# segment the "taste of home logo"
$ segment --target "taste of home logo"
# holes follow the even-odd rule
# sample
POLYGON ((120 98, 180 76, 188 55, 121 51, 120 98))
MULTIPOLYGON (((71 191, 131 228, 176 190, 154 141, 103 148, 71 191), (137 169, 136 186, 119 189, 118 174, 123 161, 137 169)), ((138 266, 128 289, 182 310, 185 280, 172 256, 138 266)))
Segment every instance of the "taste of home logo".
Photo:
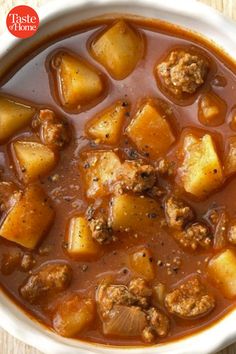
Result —
POLYGON ((10 33, 16 37, 21 38, 26 38, 30 37, 35 34, 38 28, 39 24, 39 18, 37 12, 31 7, 24 5, 20 5, 22 6, 17 6, 15 7, 9 12, 7 16, 6 23, 8 29, 10 33))

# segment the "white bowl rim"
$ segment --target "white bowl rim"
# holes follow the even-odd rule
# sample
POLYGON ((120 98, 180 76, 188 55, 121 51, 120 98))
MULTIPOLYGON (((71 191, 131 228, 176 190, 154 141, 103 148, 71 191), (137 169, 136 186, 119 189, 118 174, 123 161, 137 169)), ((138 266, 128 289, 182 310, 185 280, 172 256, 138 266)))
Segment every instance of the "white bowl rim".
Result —
MULTIPOLYGON (((105 346, 69 339, 62 338, 39 324, 23 312, 19 308, 4 292, 0 292, 0 315, 1 321, 0 326, 18 339, 34 347, 45 353, 56 354, 92 354, 96 353, 101 354, 105 353, 110 354, 120 354, 125 350, 130 354, 153 354, 190 354, 210 354, 232 343, 236 338, 236 329, 234 329, 236 318, 236 310, 231 311, 225 317, 215 324, 205 330, 179 340, 162 345, 147 347, 129 348, 105 346)), ((232 57, 236 57, 236 40, 234 35, 236 27, 234 22, 211 8, 194 0, 179 0, 178 3, 174 0, 135 0, 135 2, 127 0, 67 0, 65 5, 65 0, 56 0, 48 3, 40 8, 38 11, 42 27, 53 21, 65 12, 69 13, 76 9, 90 9, 93 14, 92 18, 105 12, 110 13, 118 12, 122 13, 127 12, 147 16, 143 11, 144 9, 150 12, 160 13, 159 18, 187 27, 192 28, 213 40, 228 52, 232 57), (201 26, 205 26, 207 30, 202 31, 201 26), (194 26, 190 25, 193 21, 194 26), (130 11, 126 11, 129 7, 130 11)), ((24 41, 15 38, 6 31, 0 38, 1 42, 0 55, 1 60, 9 57, 13 51, 19 55, 19 49, 24 41)), ((33 43, 33 39, 28 39, 28 47, 33 43)), ((157 17, 157 15, 152 16, 148 17, 157 17)))

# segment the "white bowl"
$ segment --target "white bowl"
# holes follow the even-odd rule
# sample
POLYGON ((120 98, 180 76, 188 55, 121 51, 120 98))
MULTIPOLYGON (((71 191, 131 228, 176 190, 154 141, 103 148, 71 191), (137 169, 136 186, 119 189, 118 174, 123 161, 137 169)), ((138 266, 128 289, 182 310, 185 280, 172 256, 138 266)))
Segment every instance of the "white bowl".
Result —
MULTIPOLYGON (((35 47, 49 34, 57 33, 60 29, 72 26, 82 20, 108 13, 128 13, 166 20, 197 31, 213 40, 233 57, 236 57, 236 27, 232 20, 227 19, 210 8, 193 0, 137 0, 133 2, 129 0, 56 0, 40 8, 39 13, 41 21, 40 31, 34 36, 27 40, 19 40, 5 32, 0 38, 1 43, 0 54, 1 65, 0 70, 0 76, 11 63, 16 62, 25 50, 35 47)), ((162 345, 147 347, 130 348, 108 347, 60 337, 31 319, 12 302, 4 293, 0 291, 0 310, 1 326, 15 337, 45 353, 52 354, 121 354, 125 352, 131 354, 157 354, 204 354, 212 353, 236 341, 236 310, 229 313, 221 320, 203 331, 182 339, 162 345)))

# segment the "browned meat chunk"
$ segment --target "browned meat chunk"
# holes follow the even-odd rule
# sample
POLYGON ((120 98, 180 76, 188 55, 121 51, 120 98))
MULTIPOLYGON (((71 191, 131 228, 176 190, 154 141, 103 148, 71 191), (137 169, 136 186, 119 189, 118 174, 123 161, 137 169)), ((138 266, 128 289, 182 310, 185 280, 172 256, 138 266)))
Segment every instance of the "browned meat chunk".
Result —
POLYGON ((32 269, 34 266, 36 262, 32 254, 27 254, 27 253, 23 255, 21 262, 21 269, 26 272, 32 269))
POLYGON ((145 327, 142 334, 142 338, 147 342, 153 342, 157 336, 160 337, 164 337, 168 334, 170 326, 170 322, 167 316, 162 312, 156 308, 155 307, 151 307, 146 313, 147 313, 147 320, 149 324, 149 325, 145 327))
POLYGON ((129 288, 130 293, 136 296, 137 301, 136 302, 140 307, 144 308, 148 307, 149 303, 149 300, 152 295, 152 291, 145 280, 141 278, 136 278, 132 280, 131 280, 128 288, 129 288))
POLYGON ((132 280, 131 280, 129 284, 129 291, 133 294, 138 297, 149 297, 152 295, 152 291, 149 286, 148 286, 146 281, 142 278, 136 278, 132 280))
POLYGON ((140 193, 149 189, 153 187, 156 181, 156 175, 154 167, 150 165, 142 165, 140 161, 125 161, 117 172, 118 188, 122 191, 132 191, 136 193, 140 193))
POLYGON ((197 54, 192 54, 183 50, 179 51, 172 51, 165 61, 161 63, 157 66, 157 72, 160 79, 164 87, 173 95, 177 97, 181 96, 184 94, 194 94, 197 90, 204 82, 208 71, 209 65, 206 59, 201 56, 197 54))
POLYGON ((53 148, 57 149, 61 149, 69 143, 71 134, 70 133, 70 129, 68 124, 63 120, 58 118, 53 111, 46 109, 40 111, 39 116, 36 125, 37 126, 38 124, 39 128, 40 137, 43 143, 53 148))
POLYGON ((124 285, 117 285, 101 284, 98 289, 96 298, 98 303, 101 316, 105 318, 113 307, 115 305, 121 305, 132 306, 134 305, 143 307, 147 307, 150 300, 151 292, 147 285, 145 281, 139 280, 134 280, 130 282, 130 288, 124 285))
POLYGON ((71 281, 72 275, 72 271, 69 265, 56 263, 52 263, 43 265, 40 269, 28 278, 25 283, 20 289, 20 293, 22 297, 26 300, 31 303, 39 303, 60 292, 65 290, 69 285, 71 281))
POLYGON ((93 219, 89 220, 89 224, 92 234, 92 236, 98 243, 103 244, 107 244, 115 240, 112 229, 109 226, 107 221, 105 217, 103 216, 98 216, 100 217, 92 218, 93 219))
POLYGON ((162 337, 166 336, 169 330, 169 320, 167 316, 155 307, 150 306, 152 291, 148 286, 145 280, 141 278, 132 279, 128 286, 120 285, 112 285, 105 283, 100 285, 96 294, 96 299, 101 320, 103 324, 103 330, 104 334, 110 334, 124 336, 140 336, 147 342, 152 342, 158 337, 162 337))
POLYGON ((236 224, 234 224, 230 226, 228 232, 228 241, 233 244, 235 245, 236 243, 236 224))
POLYGON ((169 197, 165 202, 165 213, 167 222, 169 227, 179 230, 182 230, 187 223, 194 219, 194 213, 190 206, 185 203, 185 202, 174 197, 169 197))
POLYGON ((188 280, 178 287, 171 292, 166 295, 165 302, 166 307, 170 313, 182 318, 191 319, 203 316, 209 313, 215 306, 215 300, 213 296, 209 293, 205 287, 197 277, 188 280))
POLYGON ((212 241, 212 236, 210 231, 207 225, 201 222, 197 222, 190 225, 183 231, 178 232, 174 234, 175 239, 185 248, 187 248, 191 250, 196 250, 199 246, 203 248, 207 248, 211 245, 212 241))
POLYGON ((172 176, 174 173, 174 168, 175 166, 173 162, 166 159, 161 159, 158 163, 157 167, 157 171, 159 175, 164 176, 172 176))
POLYGON ((17 269, 19 268, 21 261, 22 256, 22 252, 18 250, 9 250, 9 252, 4 254, 3 255, 1 261, 1 270, 4 275, 8 275, 12 273, 17 269))
POLYGON ((158 186, 154 186, 148 191, 148 195, 153 198, 156 198, 161 199, 165 197, 167 193, 167 191, 163 188, 158 186))
POLYGON ((36 262, 32 254, 27 253, 23 253, 21 250, 17 249, 10 249, 8 252, 3 254, 1 261, 1 270, 3 274, 7 275, 12 274, 15 270, 27 271, 31 270, 34 266, 36 262))
POLYGON ((122 285, 115 285, 101 284, 98 289, 97 293, 96 294, 96 298, 98 305, 99 311, 102 318, 106 318, 108 316, 114 305, 133 305, 135 302, 135 296, 129 292, 126 286, 122 285))

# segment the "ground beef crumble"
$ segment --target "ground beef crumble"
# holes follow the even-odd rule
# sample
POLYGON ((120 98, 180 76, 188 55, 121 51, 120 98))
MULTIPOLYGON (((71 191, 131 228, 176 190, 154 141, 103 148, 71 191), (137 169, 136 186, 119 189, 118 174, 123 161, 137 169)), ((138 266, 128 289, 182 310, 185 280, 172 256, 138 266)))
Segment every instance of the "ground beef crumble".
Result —
POLYGON ((228 235, 228 241, 233 244, 235 245, 236 243, 236 224, 234 224, 229 227, 227 237, 228 235))
POLYGON ((174 162, 170 161, 167 159, 162 159, 158 162, 156 170, 158 174, 163 177, 168 177, 173 175, 175 171, 175 166, 174 162))
POLYGON ((29 253, 25 253, 22 251, 18 249, 10 249, 8 252, 3 254, 1 261, 1 265, 0 267, 3 274, 8 275, 12 274, 15 271, 20 270, 24 272, 27 272, 31 270, 35 266, 36 262, 35 258, 34 258, 33 254, 29 253))
POLYGON ((97 216, 99 217, 94 217, 89 220, 89 225, 91 230, 92 236, 99 244, 107 244, 111 242, 116 240, 116 237, 114 236, 112 228, 108 225, 108 223, 107 219, 103 216, 97 216))
POLYGON ((162 82, 165 88, 172 94, 177 97, 180 97, 184 94, 194 94, 197 90, 204 82, 206 78, 209 66, 208 61, 200 55, 196 54, 192 54, 188 52, 183 50, 179 51, 176 50, 171 52, 165 61, 161 63, 157 66, 157 71, 158 75, 162 82))
POLYGON ((143 339, 147 342, 151 342, 156 339, 155 338, 156 336, 160 337, 164 337, 168 334, 170 325, 168 317, 162 312, 156 308, 154 307, 150 307, 147 311, 147 319, 149 323, 149 325, 144 328, 142 335, 143 339))
POLYGON ((132 280, 131 280, 129 284, 129 291, 137 297, 149 297, 152 295, 152 291, 148 285, 147 284, 145 280, 141 278, 136 278, 132 280))
POLYGON ((182 200, 176 198, 176 197, 170 196, 172 197, 168 197, 165 201, 165 210, 166 220, 168 224, 168 226, 174 229, 179 230, 183 230, 184 226, 189 222, 193 220, 194 216, 194 213, 191 207, 186 203, 182 200))
POLYGON ((49 263, 43 265, 40 269, 26 279, 26 282, 21 286, 20 291, 21 296, 30 303, 39 303, 46 300, 50 300, 48 298, 66 289, 69 285, 71 281, 72 277, 72 270, 70 266, 66 264, 60 263, 49 263))
POLYGON ((43 143, 53 148, 57 149, 61 149, 69 143, 71 135, 70 127, 66 121, 59 118, 56 115, 53 111, 46 109, 42 109, 44 110, 40 110, 39 115, 34 122, 34 128, 38 129, 40 137, 43 143))
POLYGON ((116 177, 117 182, 116 187, 120 192, 127 191, 131 191, 135 193, 141 193, 153 187, 156 181, 156 175, 154 167, 150 165, 143 164, 139 161, 125 161, 117 172, 116 177))
POLYGON ((3 254, 1 261, 1 272, 5 275, 9 275, 13 273, 16 269, 19 269, 22 257, 22 252, 18 250, 12 250, 8 252, 3 254))
POLYGON ((182 318, 192 319, 203 316, 209 313, 215 306, 215 300, 213 296, 209 293, 198 277, 194 277, 187 280, 165 296, 165 305, 167 309, 170 313, 182 318))
POLYGON ((32 269, 36 263, 36 260, 35 260, 33 255, 29 253, 25 253, 22 258, 21 262, 21 266, 20 264, 22 270, 26 272, 32 269))
POLYGON ((167 335, 169 331, 169 319, 163 312, 151 305, 151 299, 152 291, 143 278, 136 278, 131 280, 128 286, 122 285, 115 285, 103 283, 99 285, 96 295, 96 299, 101 320, 104 322, 109 321, 112 317, 113 321, 116 313, 116 309, 121 305, 128 308, 136 309, 144 315, 146 325, 140 331, 139 335, 147 342, 153 342, 158 337, 163 337, 167 335))
POLYGON ((178 232, 174 233, 174 236, 177 241, 185 248, 192 250, 196 250, 199 246, 203 248, 209 248, 212 243, 212 236, 211 232, 209 228, 205 223, 201 222, 198 222, 191 224, 186 227, 185 230, 178 232))

